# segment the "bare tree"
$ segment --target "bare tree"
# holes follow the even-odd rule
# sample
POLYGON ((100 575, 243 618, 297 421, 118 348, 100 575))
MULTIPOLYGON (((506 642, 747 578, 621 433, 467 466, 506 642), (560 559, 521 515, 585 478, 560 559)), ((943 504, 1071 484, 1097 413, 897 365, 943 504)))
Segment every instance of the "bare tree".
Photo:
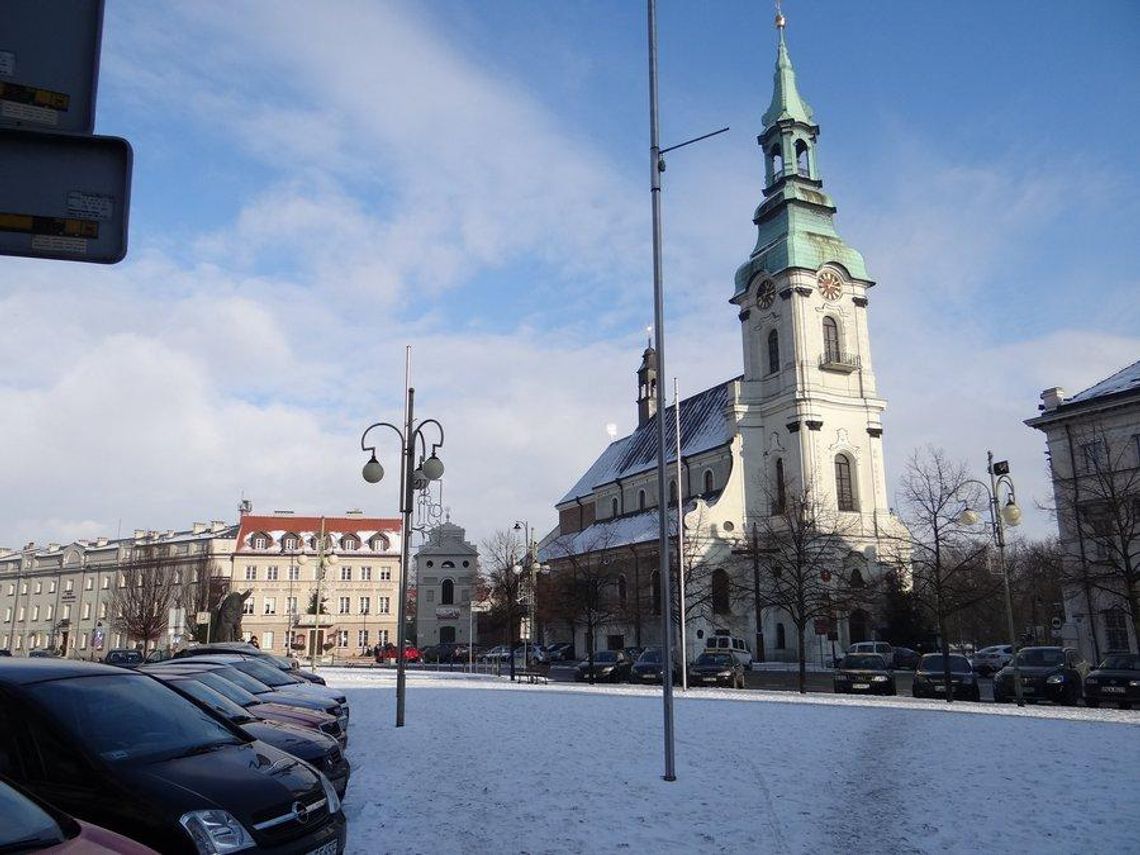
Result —
POLYGON ((490 603, 490 611, 485 617, 485 623, 491 631, 499 630, 505 634, 508 650, 510 674, 513 681, 515 674, 514 648, 523 611, 521 602, 529 585, 526 575, 515 571, 523 552, 523 546, 517 533, 512 529, 497 531, 482 544, 481 561, 483 576, 481 584, 490 603))
POLYGON ((1070 433, 1071 472, 1064 472, 1055 459, 1053 476, 1057 515, 1066 549, 1063 576, 1065 582, 1078 587, 1085 595, 1096 655, 1101 656, 1100 644, 1096 634, 1094 600, 1106 600, 1122 611, 1133 627, 1133 637, 1140 644, 1140 467, 1135 437, 1118 436, 1101 425, 1095 424, 1078 433, 1070 433))
POLYGON ((154 644, 165 631, 168 625, 170 608, 175 606, 182 585, 178 561, 170 556, 169 545, 149 544, 136 544, 131 549, 131 553, 119 566, 119 583, 113 591, 111 606, 113 628, 131 640, 142 641, 145 647, 154 644))
POLYGON ((796 630, 798 642, 798 685, 800 693, 806 693, 806 629, 816 619, 833 620, 837 609, 846 608, 862 590, 858 579, 853 587, 841 572, 844 560, 851 552, 850 542, 837 514, 825 510, 809 487, 802 495, 788 492, 782 505, 774 506, 776 513, 758 518, 754 524, 755 537, 736 553, 758 563, 757 596, 761 607, 777 609, 787 614, 796 630))
POLYGON ((899 497, 901 516, 909 532, 905 548, 909 552, 913 594, 920 607, 934 619, 939 633, 943 660, 947 702, 953 701, 949 653, 950 635, 949 618, 999 595, 1001 580, 986 569, 990 540, 978 536, 958 519, 965 505, 976 507, 989 500, 982 497, 982 489, 970 476, 965 464, 948 459, 944 451, 929 446, 923 450, 912 452, 901 480, 899 497))

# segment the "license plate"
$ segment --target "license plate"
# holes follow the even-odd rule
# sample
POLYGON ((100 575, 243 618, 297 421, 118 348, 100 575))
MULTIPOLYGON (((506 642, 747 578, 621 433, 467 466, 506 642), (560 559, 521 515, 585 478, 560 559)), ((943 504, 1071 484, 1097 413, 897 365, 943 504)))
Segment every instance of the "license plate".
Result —
POLYGON ((318 848, 310 851, 305 855, 336 855, 337 851, 337 840, 332 840, 318 848))
POLYGON ((1101 692, 1110 693, 1125 693, 1125 687, 1109 686, 1105 686, 1101 688, 1101 692))
POLYGON ((941 685, 936 685, 933 687, 936 692, 944 692, 945 690, 945 686, 941 685))
POLYGON ((716 678, 714 677, 703 677, 701 682, 708 683, 714 683, 716 682, 716 678))
POLYGON ((856 683, 852 685, 854 689, 869 689, 871 684, 867 683, 856 683))

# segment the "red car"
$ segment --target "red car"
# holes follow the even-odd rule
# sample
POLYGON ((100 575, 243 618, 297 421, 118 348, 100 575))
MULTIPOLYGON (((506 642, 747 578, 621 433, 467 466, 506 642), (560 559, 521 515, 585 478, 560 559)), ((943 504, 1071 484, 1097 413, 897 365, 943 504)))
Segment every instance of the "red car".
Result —
POLYGON ((101 827, 77 820, 39 800, 5 780, 0 779, 0 851, 8 851, 9 847, 21 853, 57 853, 77 855, 155 855, 154 850, 101 827))
MULTIPOLYGON (((375 657, 376 662, 380 663, 395 659, 397 650, 396 645, 389 643, 378 647, 375 657)), ((416 663, 420 662, 422 658, 420 650, 414 644, 406 643, 404 650, 404 662, 416 663)))

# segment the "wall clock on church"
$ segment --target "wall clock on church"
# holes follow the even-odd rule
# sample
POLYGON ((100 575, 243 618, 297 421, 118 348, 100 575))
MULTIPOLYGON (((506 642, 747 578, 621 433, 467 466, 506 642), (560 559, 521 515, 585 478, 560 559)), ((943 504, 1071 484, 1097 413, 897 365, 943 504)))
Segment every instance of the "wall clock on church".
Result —
POLYGON ((842 282, 837 274, 829 270, 824 270, 819 273, 817 277, 817 283, 819 291, 824 298, 829 301, 834 301, 838 299, 842 292, 842 282))
POLYGON ((773 282, 769 280, 760 285, 757 291, 757 306, 761 309, 766 309, 770 307, 774 301, 775 297, 775 287, 773 282))

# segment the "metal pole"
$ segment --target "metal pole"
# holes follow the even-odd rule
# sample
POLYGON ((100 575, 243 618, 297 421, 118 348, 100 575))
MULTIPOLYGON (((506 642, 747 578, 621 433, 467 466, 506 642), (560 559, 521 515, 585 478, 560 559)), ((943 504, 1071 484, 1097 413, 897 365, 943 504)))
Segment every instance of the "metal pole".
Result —
POLYGON ((474 672, 473 651, 473 628, 474 602, 469 596, 469 617, 468 660, 469 672, 474 672))
POLYGON ((323 578, 325 563, 325 520, 322 515, 318 545, 316 566, 315 570, 316 580, 314 607, 314 620, 313 641, 310 651, 311 666, 312 670, 316 671, 316 660, 317 648, 321 645, 317 639, 321 639, 321 585, 323 578))
POLYGON ((411 515, 413 507, 412 474, 414 467, 414 389, 408 386, 406 401, 406 428, 402 438, 404 443, 401 471, 401 502, 402 524, 400 591, 397 611, 397 668, 396 727, 404 727, 406 684, 406 667, 405 656, 406 624, 405 613, 408 581, 411 523, 411 515))
POLYGON ((1009 577, 1004 554, 1005 547, 1003 522, 999 510, 998 486, 993 469, 993 451, 988 451, 987 456, 991 487, 991 515, 996 543, 998 548, 999 566, 1003 579, 1009 629, 1013 659, 1014 680, 1016 700, 1019 707, 1024 707, 1023 689, 1018 661, 1018 649, 1009 577))
MULTIPOLYGON (((661 157, 659 141, 656 6, 655 0, 647 0, 649 49, 651 160, 651 184, 655 344, 658 358, 658 378, 666 376, 665 363, 661 237, 660 172, 661 157)), ((659 521, 659 574, 661 581, 663 660, 663 673, 672 674, 671 628, 672 592, 667 524, 666 460, 664 415, 665 399, 663 385, 658 381, 656 390, 658 515, 659 521)), ((672 681, 663 679, 664 781, 675 781, 673 693, 672 681)))
MULTIPOLYGON (((684 494, 682 483, 680 416, 680 403, 677 377, 674 377, 675 436, 676 454, 677 490, 678 501, 677 518, 679 569, 680 627, 681 684, 683 691, 687 691, 687 660, 686 609, 683 518, 684 494)), ((663 671, 663 680, 672 679, 671 670, 668 675, 663 671)))

